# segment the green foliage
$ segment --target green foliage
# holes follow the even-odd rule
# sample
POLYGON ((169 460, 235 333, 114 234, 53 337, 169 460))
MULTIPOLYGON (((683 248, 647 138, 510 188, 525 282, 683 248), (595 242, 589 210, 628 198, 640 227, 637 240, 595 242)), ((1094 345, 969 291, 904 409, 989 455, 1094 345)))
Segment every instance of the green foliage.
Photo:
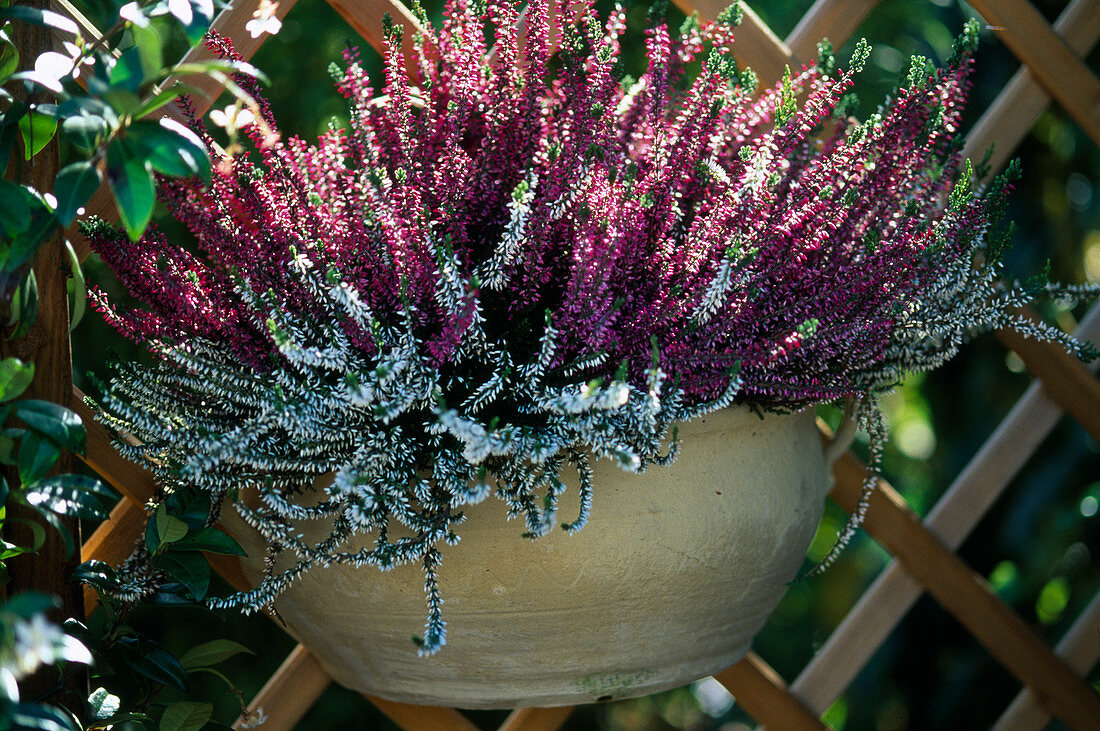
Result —
MULTIPOLYGON (((192 87, 161 85, 174 75, 206 75, 225 83, 241 104, 255 109, 255 102, 231 79, 235 73, 259 75, 250 65, 222 60, 188 65, 165 63, 173 28, 191 45, 200 40, 214 17, 212 0, 145 1, 127 6, 97 44, 81 36, 75 22, 57 13, 18 5, 0 9, 0 85, 0 102, 0 169, 14 167, 51 149, 48 145, 59 137, 69 158, 50 187, 53 198, 15 179, 0 179, 0 308, 7 338, 26 335, 37 316, 38 288, 31 264, 41 246, 52 245, 63 227, 73 222, 106 178, 127 233, 135 240, 142 235, 155 210, 155 175, 210 177, 210 161, 204 144, 191 130, 169 118, 150 118, 192 87), (13 38, 30 24, 52 28, 67 44, 38 58, 21 58, 13 38), (17 99, 9 89, 25 92, 17 99)), ((52 597, 18 593, 0 608, 0 688, 8 694, 0 702, 0 728, 26 728, 50 731, 108 728, 127 721, 158 724, 165 730, 198 729, 212 719, 212 705, 188 700, 156 705, 153 700, 166 686, 185 693, 189 674, 171 652, 123 624, 129 605, 104 598, 119 588, 118 573, 103 562, 83 563, 72 578, 97 590, 112 618, 101 635, 70 619, 62 632, 41 614, 55 607, 52 597), (83 722, 45 697, 32 703, 20 702, 17 683, 29 670, 21 655, 29 625, 56 646, 53 655, 40 648, 35 656, 44 664, 91 661, 85 646, 96 652, 96 670, 110 685, 98 688, 87 698, 83 722), (133 688, 145 690, 134 699, 133 688)), ((57 529, 71 552, 76 546, 61 518, 101 520, 117 497, 97 480, 83 475, 53 474, 64 451, 84 453, 86 434, 78 414, 48 400, 20 399, 34 378, 34 364, 9 357, 0 364, 0 462, 12 468, 18 484, 0 480, 0 525, 11 522, 5 506, 16 503, 32 508, 45 523, 57 529)), ((193 604, 204 599, 212 575, 203 551, 239 555, 242 549, 223 532, 205 525, 209 504, 200 516, 179 498, 180 518, 169 514, 165 505, 154 524, 155 568, 178 582, 168 602, 193 604)), ((20 519, 31 531, 30 545, 0 543, 0 582, 7 582, 7 561, 37 551, 47 536, 41 524, 20 519)), ((85 281, 74 249, 64 241, 73 271, 67 287, 73 327, 85 310, 85 281)), ((245 649, 235 643, 219 646, 216 641, 193 657, 189 669, 203 669, 245 649)), ((59 690, 77 676, 63 675, 59 690)))

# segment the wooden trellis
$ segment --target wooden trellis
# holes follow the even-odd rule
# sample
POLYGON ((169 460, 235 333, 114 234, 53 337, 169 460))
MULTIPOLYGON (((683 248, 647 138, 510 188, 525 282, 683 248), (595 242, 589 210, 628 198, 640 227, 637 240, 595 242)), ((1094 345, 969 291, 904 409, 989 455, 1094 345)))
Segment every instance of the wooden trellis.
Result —
MULTIPOLYGON (((923 521, 885 482, 872 500, 865 529, 895 556, 810 663, 789 686, 761 657, 752 654, 716 676, 748 714, 772 729, 824 728, 818 717, 836 700, 924 590, 932 594, 1025 688, 997 722, 997 729, 1038 729, 1054 716, 1073 729, 1100 729, 1100 698, 1083 679, 1100 657, 1100 596, 1095 597, 1056 649, 1050 649, 954 552, 1063 415, 1068 412, 1100 443, 1100 383, 1090 370, 1058 348, 1001 332, 998 338, 1021 357, 1036 380, 923 521)), ((970 0, 970 5, 982 15, 1023 65, 969 134, 966 152, 976 158, 993 143, 993 168, 1000 168, 1053 98, 1096 143, 1100 145, 1100 82, 1080 60, 1100 41, 1100 0, 1072 0, 1052 27, 1027 0, 970 0)), ((814 56, 816 42, 826 36, 839 48, 855 31, 877 0, 817 0, 785 41, 780 39, 749 9, 733 49, 741 62, 752 67, 766 84, 779 78, 785 65, 797 66, 814 56)), ((74 388, 71 406, 83 417, 88 430, 87 463, 125 497, 83 547, 83 560, 121 561, 144 527, 143 505, 155 491, 150 473, 120 458, 74 388)), ((265 730, 293 729, 331 681, 307 649, 297 646, 252 702, 251 708, 262 707, 269 718, 265 730)), ((380 48, 382 14, 388 12, 411 31, 416 21, 400 0, 327 0, 376 49, 380 48)), ((369 700, 402 727, 410 729, 475 729, 458 710, 407 705, 369 696, 369 700)), ((247 60, 256 52, 264 37, 253 39, 243 28, 258 10, 258 0, 237 0, 213 22, 247 60)), ((836 463, 832 499, 848 511, 855 505, 865 469, 850 453, 836 463)), ((514 710, 501 727, 502 731, 547 731, 560 727, 572 708, 514 710)), ((675 0, 682 10, 711 20, 728 4, 728 0, 675 0)), ((244 578, 234 558, 214 557, 216 569, 234 586, 243 586, 244 578)), ((1085 339, 1100 340, 1100 305, 1083 319, 1078 334, 1085 339)), ((105 189, 88 205, 88 212, 110 217, 113 206, 105 189)), ((73 17, 94 37, 95 29, 64 0, 54 0, 55 9, 73 17)), ((284 17, 296 0, 280 0, 275 15, 284 17)), ((70 234, 82 258, 89 252, 79 234, 70 234)), ((192 82, 215 95, 214 83, 205 79, 192 82)), ((88 595, 87 609, 94 608, 94 596, 88 595)), ((201 47, 190 54, 202 58, 201 47)))

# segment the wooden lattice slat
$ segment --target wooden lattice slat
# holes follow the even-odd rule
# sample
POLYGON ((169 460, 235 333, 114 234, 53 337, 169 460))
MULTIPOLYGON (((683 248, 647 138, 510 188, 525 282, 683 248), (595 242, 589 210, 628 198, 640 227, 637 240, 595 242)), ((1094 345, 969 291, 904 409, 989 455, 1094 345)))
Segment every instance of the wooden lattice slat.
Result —
MULTIPOLYGON (((993 171, 1002 169, 1052 99, 1036 81, 1026 64, 1018 70, 996 99, 969 132, 964 149, 964 155, 974 160, 981 160, 986 150, 993 148, 989 163, 993 171)), ((1060 35, 1072 51, 1082 57, 1088 54, 1100 40, 1100 3, 1095 0, 1073 0, 1060 15, 1054 25, 1055 32, 1060 35)))
MULTIPOLYGON (((248 707, 249 712, 262 712, 268 720, 261 726, 266 731, 292 731, 306 714, 331 682, 314 656, 299 644, 266 683, 248 707)), ((242 725, 239 719, 233 729, 241 729, 242 725)))
POLYGON ((836 47, 842 46, 855 32, 870 11, 878 4, 879 0, 818 0, 802 18, 786 39, 785 43, 793 57, 802 63, 817 56, 817 43, 826 38, 836 47))
POLYGON ((1068 45, 1047 23, 1040 12, 1026 0, 970 0, 970 4, 997 30, 998 36, 1018 59, 1022 61, 1040 84, 1055 98, 1096 144, 1100 144, 1100 82, 1068 45))
POLYGON ((497 731, 556 731, 572 713, 574 707, 560 707, 556 708, 526 708, 513 711, 497 731))
MULTIPOLYGON (((1065 411, 1048 395, 1042 382, 1037 381, 1032 384, 926 517, 925 524, 949 549, 957 549, 1060 420, 1065 411)), ((883 571, 791 685, 791 690, 818 713, 824 712, 851 682, 922 593, 924 588, 909 575, 901 564, 895 560, 883 571)), ((1095 307, 1083 321, 1077 335, 1083 339, 1100 339, 1100 307, 1095 307)), ((1098 360, 1091 366, 1094 372, 1100 364, 1098 360)))
MULTIPOLYGON (((1072 728, 1088 728, 1100 718, 1100 697, 1042 642, 1028 626, 996 596, 982 577, 969 568, 929 531, 890 485, 882 480, 871 497, 866 519, 866 530, 899 560, 909 573, 982 644, 990 655, 1031 688, 1041 703, 1054 715, 1072 728)), ((848 512, 856 508, 866 467, 849 452, 835 463, 836 486, 829 495, 848 512)))
MULTIPOLYGON (((1075 671, 1085 675, 1095 666, 1100 658, 1100 593, 1098 593, 1074 623, 1057 646, 1056 651, 1075 671)), ((1036 700, 1033 693, 1025 687, 992 727, 993 731, 1021 731, 1025 729, 1041 729, 1047 726, 1052 718, 1036 700)))
POLYGON ((417 60, 412 40, 414 35, 422 30, 412 12, 402 3, 389 0, 326 0, 347 23, 368 42, 375 51, 384 56, 385 51, 382 27, 382 18, 387 13, 403 28, 405 41, 403 47, 407 70, 415 82, 417 75, 417 60))
POLYGON ((736 701, 749 715, 773 729, 824 729, 825 727, 812 712, 791 694, 779 674, 754 653, 749 653, 745 659, 726 670, 713 676, 734 695, 736 701))
MULTIPOLYGON (((886 585, 904 580, 912 588, 901 594, 871 591, 865 598, 896 621, 921 589, 896 566, 904 565, 1007 667, 1030 685, 1044 703, 1074 726, 1100 719, 1099 700, 949 549, 960 542, 1019 466, 996 478, 1002 487, 984 490, 985 499, 978 511, 946 509, 983 483, 968 467, 924 525, 890 489, 876 496, 866 528, 900 558, 884 575, 886 585), (945 536, 946 546, 938 541, 930 528, 945 536)), ((971 3, 1001 32, 1006 43, 1032 70, 1021 70, 977 127, 967 149, 972 153, 997 140, 996 164, 1016 144, 1049 99, 1029 78, 1032 73, 1096 141, 1096 131, 1100 84, 1076 57, 1097 42, 1100 20, 1094 0, 1076 0, 1060 18, 1055 30, 1067 35, 1064 43, 1025 0, 1008 0, 994 7, 992 0, 971 3), (1027 127, 1017 120, 1027 116, 1027 127)), ((871 0, 819 0, 783 43, 749 10, 733 49, 741 63, 752 66, 766 85, 778 79, 784 65, 800 64, 814 55, 817 40, 824 35, 841 46, 875 3, 871 0)), ((793 686, 811 701, 806 705, 761 658, 751 655, 719 676, 750 714, 776 728, 821 728, 814 716, 848 683, 848 678, 821 693, 814 689, 814 662, 793 686)), ((257 698, 273 716, 267 726, 287 729, 295 724, 330 681, 307 650, 298 646, 257 698)), ((152 491, 149 474, 120 460, 106 444, 105 436, 89 429, 89 462, 134 502, 121 503, 108 526, 85 546, 87 554, 107 555, 110 539, 132 533, 141 505, 152 491)), ((1016 342, 1030 368, 1049 385, 1067 377, 1075 389, 1053 387, 1061 402, 1093 431, 1088 410, 1100 415, 1099 387, 1081 366, 1064 355, 1032 350, 1016 342)), ((379 49, 380 13, 387 10, 410 30, 412 16, 402 5, 378 0, 329 0, 346 20, 379 49)), ((473 729, 469 721, 455 710, 413 706, 368 698, 405 729, 473 729)), ((223 34, 235 40, 244 57, 251 57, 263 38, 250 43, 242 30, 256 5, 229 8, 216 19, 223 34)), ((556 729, 572 709, 526 709, 512 713, 502 729, 556 729)), ((857 496, 863 469, 848 455, 838 465, 834 498, 850 510, 857 496)), ((1020 426, 1011 415, 970 465, 981 464, 1012 445, 1020 426)), ((1041 416, 1038 432, 1055 419, 1059 408, 1043 401, 1035 385, 1017 407, 1022 418, 1041 416)), ((677 0, 682 10, 713 19, 727 4, 713 0, 693 4, 677 0)), ((244 579, 236 563, 222 558, 215 567, 239 587, 244 579)), ((859 648, 847 647, 865 661, 880 639, 859 648)), ((278 9, 281 18, 293 3, 283 1, 278 9)), ((862 602, 849 619, 859 619, 862 602)), ((1027 435, 1037 444, 1043 434, 1027 435)))
MULTIPOLYGON (((748 6, 743 4, 744 18, 735 35, 735 41, 731 50, 739 63, 752 68, 757 74, 761 84, 761 88, 771 86, 781 78, 785 66, 796 66, 790 52, 785 45, 759 17, 748 6)), ((677 7, 688 16, 696 12, 702 20, 713 21, 731 4, 726 0, 673 0, 677 7)))
POLYGON ((1100 381, 1091 375, 1081 362, 1057 345, 1028 338, 1013 330, 1002 330, 997 333, 998 339, 1021 357, 1029 371, 1043 382, 1050 395, 1071 414, 1074 419, 1100 444, 1100 381))

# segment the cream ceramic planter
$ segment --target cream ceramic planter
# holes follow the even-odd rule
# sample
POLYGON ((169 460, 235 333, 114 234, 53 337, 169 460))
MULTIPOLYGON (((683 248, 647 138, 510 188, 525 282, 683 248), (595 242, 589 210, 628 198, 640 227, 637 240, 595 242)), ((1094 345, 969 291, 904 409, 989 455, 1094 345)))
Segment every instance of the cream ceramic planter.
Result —
MULTIPOLYGON (((446 646, 434 657, 420 658, 410 638, 421 633, 426 609, 421 568, 409 565, 388 572, 339 566, 307 573, 275 603, 291 632, 314 653, 334 679, 349 688, 407 703, 477 708, 566 705, 638 696, 677 686, 728 667, 742 657, 798 569, 821 516, 828 478, 818 434, 811 413, 761 419, 744 409, 731 409, 682 425, 683 451, 674 465, 631 476, 605 460, 595 465, 593 510, 587 527, 571 536, 560 530, 535 541, 522 538, 523 522, 505 520, 505 506, 493 497, 468 510, 458 546, 442 546, 441 585, 448 633, 446 646)), ((264 548, 261 538, 227 510, 223 517, 249 554, 244 568, 253 580, 259 576, 264 548)), ((558 514, 562 520, 571 520, 577 507, 574 483, 558 514)), ((315 539, 322 526, 304 526, 306 537, 315 539)))

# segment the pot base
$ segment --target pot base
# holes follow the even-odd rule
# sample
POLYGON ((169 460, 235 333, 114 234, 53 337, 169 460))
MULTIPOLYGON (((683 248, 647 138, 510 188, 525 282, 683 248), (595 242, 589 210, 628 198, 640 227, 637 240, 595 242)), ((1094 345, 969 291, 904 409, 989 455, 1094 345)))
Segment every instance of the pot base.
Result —
MULTIPOLYGON (((506 521, 504 504, 493 498, 468 509, 458 546, 441 546, 440 582, 448 642, 435 656, 420 658, 410 637, 422 633, 426 610, 420 566, 402 566, 388 572, 337 566, 304 574, 275 604, 294 636, 313 652, 333 679, 352 689, 404 703, 480 709, 555 706, 623 699, 673 688, 724 669, 741 658, 799 568, 821 515, 828 478, 812 413, 761 418, 737 407, 681 425, 682 451, 675 465, 631 476, 605 460, 594 465, 594 501, 588 526, 572 536, 560 530, 534 541, 522 538, 523 521, 506 521)), ((251 579, 260 576, 264 546, 259 536, 228 510, 222 519, 250 555, 242 562, 251 579)), ((570 489, 559 505, 559 518, 570 521, 577 510, 576 483, 563 475, 570 489)), ((323 534, 323 526, 302 524, 299 529, 312 540, 323 534)))

